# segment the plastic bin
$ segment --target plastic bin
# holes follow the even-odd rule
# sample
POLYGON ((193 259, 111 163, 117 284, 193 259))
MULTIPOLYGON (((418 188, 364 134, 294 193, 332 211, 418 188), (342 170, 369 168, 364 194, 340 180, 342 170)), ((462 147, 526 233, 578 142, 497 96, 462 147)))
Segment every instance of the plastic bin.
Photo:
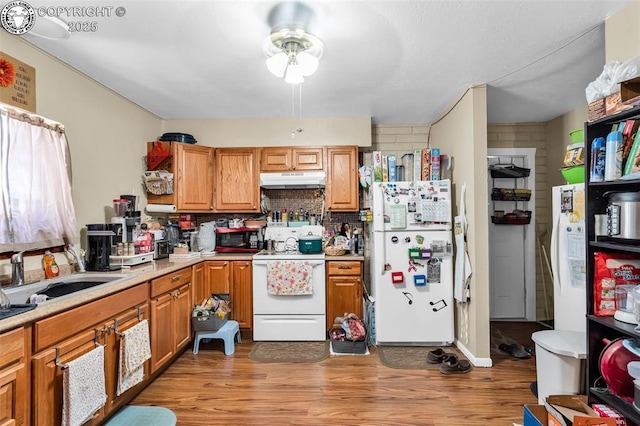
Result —
POLYGON ((583 392, 584 384, 584 376, 586 353, 586 333, 579 331, 555 330, 544 330, 532 334, 532 339, 535 343, 536 370, 537 378, 538 403, 543 405, 549 395, 579 394, 583 392))

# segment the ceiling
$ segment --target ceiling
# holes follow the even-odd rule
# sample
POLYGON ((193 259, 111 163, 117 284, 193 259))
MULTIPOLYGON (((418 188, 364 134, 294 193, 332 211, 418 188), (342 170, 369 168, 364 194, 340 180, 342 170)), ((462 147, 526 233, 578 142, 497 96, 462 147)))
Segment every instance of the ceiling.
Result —
MULTIPOLYGON (((51 2, 30 1, 32 8, 71 24, 95 21, 96 31, 73 32, 65 39, 49 39, 34 34, 53 35, 51 20, 37 15, 34 29, 22 37, 163 119, 208 118, 372 116, 373 124, 431 124, 443 115, 471 85, 487 84, 488 120, 492 123, 538 122, 551 119, 586 104, 584 88, 601 73, 604 63, 604 20, 620 9, 630 0, 547 0, 317 1, 303 3, 314 12, 311 20, 305 17, 307 29, 323 40, 325 47, 318 71, 298 87, 287 84, 267 71, 263 46, 271 31, 270 12, 280 3, 271 1, 75 1, 57 0, 54 6, 112 7, 110 16, 95 17, 75 16, 62 9, 36 9, 51 2), (123 17, 114 16, 118 5, 127 9, 123 17)), ((286 16, 271 16, 273 25, 286 16)), ((286 18, 295 22, 300 17, 294 14, 286 18)), ((75 8, 78 13, 89 9, 75 8)))

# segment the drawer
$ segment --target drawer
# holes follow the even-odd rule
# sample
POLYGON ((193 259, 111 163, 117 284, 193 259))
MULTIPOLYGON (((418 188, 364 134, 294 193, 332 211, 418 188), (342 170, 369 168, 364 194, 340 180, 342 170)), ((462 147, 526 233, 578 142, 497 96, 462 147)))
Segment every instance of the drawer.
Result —
POLYGON ((362 262, 358 261, 331 261, 327 263, 327 273, 329 276, 340 275, 356 275, 360 276, 362 273, 362 262))
POLYGON ((25 356, 25 345, 24 328, 19 328, 0 335, 0 347, 2 350, 0 353, 0 369, 4 366, 19 360, 25 356))
POLYGON ((151 281, 151 297, 156 297, 162 294, 166 293, 191 281, 191 268, 187 267, 151 281))
POLYGON ((34 347, 35 352, 49 347, 88 328, 107 320, 131 307, 146 303, 148 299, 149 289, 148 283, 143 283, 97 300, 36 322, 33 329, 34 347))

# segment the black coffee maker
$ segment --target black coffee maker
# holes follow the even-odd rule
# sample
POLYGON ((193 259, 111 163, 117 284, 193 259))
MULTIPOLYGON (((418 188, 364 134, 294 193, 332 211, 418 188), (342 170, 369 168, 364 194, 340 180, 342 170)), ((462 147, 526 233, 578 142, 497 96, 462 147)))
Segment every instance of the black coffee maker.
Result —
POLYGON ((111 266, 110 263, 112 240, 116 234, 113 230, 112 224, 89 224, 87 227, 87 237, 88 241, 86 269, 90 271, 111 271, 120 269, 120 266, 111 266))

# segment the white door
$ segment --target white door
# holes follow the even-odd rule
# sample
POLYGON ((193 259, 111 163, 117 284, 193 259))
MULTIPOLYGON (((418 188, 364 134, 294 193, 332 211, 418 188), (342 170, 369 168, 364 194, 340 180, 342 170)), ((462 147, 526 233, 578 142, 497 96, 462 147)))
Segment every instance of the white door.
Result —
POLYGON ((516 166, 531 169, 528 177, 515 179, 493 178, 488 171, 488 188, 490 192, 487 196, 490 220, 489 225, 489 239, 490 319, 495 320, 519 320, 536 321, 536 290, 535 179, 535 148, 489 148, 487 165, 511 163, 516 166), (530 223, 524 225, 494 224, 491 219, 495 211, 501 210, 506 214, 518 210, 527 210, 533 212, 530 223), (532 195, 529 201, 493 201, 491 195, 492 188, 525 188, 530 190, 532 195))
POLYGON ((489 232, 490 281, 491 285, 490 302, 491 319, 502 319, 525 318, 525 275, 524 238, 523 226, 514 225, 512 226, 491 224, 489 232))

